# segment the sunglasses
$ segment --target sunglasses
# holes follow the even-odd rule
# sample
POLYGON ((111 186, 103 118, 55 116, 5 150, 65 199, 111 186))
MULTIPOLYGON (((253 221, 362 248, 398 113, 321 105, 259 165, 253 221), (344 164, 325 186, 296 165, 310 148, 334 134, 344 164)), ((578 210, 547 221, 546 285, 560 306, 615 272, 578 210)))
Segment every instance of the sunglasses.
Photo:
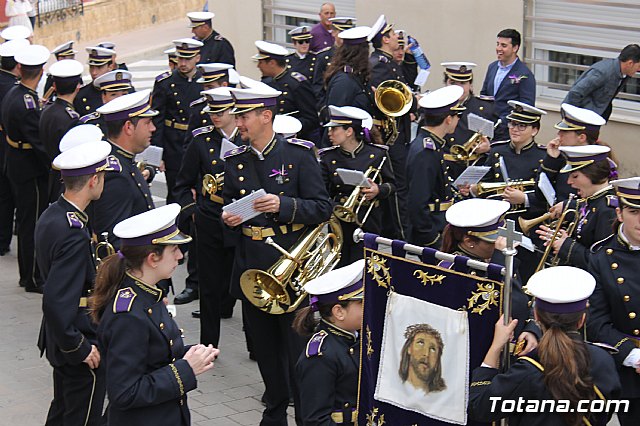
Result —
POLYGON ((310 39, 305 39, 303 40, 294 40, 294 43, 303 44, 308 44, 310 43, 310 39))

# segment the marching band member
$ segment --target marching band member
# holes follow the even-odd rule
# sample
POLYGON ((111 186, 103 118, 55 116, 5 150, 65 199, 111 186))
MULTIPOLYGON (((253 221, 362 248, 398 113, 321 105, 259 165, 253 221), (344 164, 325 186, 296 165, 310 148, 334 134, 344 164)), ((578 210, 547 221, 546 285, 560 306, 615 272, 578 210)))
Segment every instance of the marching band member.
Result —
MULTIPOLYGON (((128 94, 133 88, 131 82, 132 76, 131 72, 123 70, 114 70, 106 73, 95 79, 92 84, 100 91, 103 105, 118 97, 128 94)), ((108 130, 103 116, 96 111, 82 116, 78 121, 82 124, 91 124, 100 128, 104 133, 108 130)))
POLYGON ((314 35, 310 33, 310 28, 306 26, 299 26, 288 32, 291 37, 292 42, 296 51, 289 54, 286 59, 287 67, 293 72, 297 72, 303 74, 313 85, 314 70, 316 59, 316 54, 309 51, 309 47, 314 35))
MULTIPOLYGON (((360 171, 366 173, 371 167, 368 180, 371 186, 360 188, 361 195, 366 197, 358 214, 358 220, 362 221, 371 203, 375 203, 362 227, 367 232, 379 234, 382 228, 382 213, 378 205, 378 200, 385 199, 395 192, 395 183, 393 170, 385 146, 372 144, 371 132, 372 122, 371 116, 366 112, 356 107, 338 107, 330 105, 331 121, 324 126, 328 128, 328 133, 332 146, 319 151, 320 161, 324 181, 330 196, 337 205, 343 205, 354 190, 354 185, 344 185, 336 169, 341 168, 360 171), (377 181, 370 178, 381 165, 377 181)), ((354 243, 352 236, 358 225, 355 221, 348 222, 341 220, 344 237, 341 257, 339 265, 347 265, 363 257, 363 243, 354 243)), ((357 205, 352 207, 352 211, 356 210, 357 205)), ((343 219, 339 214, 338 218, 343 219)))
POLYGON ((360 339, 359 332, 362 321, 363 276, 365 261, 362 259, 347 266, 333 270, 307 283, 303 289, 310 294, 310 305, 298 311, 293 328, 302 336, 311 336, 307 344, 305 353, 301 354, 296 366, 296 372, 300 383, 303 419, 303 425, 307 426, 324 424, 351 425, 355 424, 359 370, 360 339), (315 312, 319 312, 320 320, 315 320, 315 312))
POLYGON ((564 425, 605 424, 611 415, 606 412, 580 412, 578 403, 583 400, 592 401, 617 398, 620 391, 620 382, 615 372, 615 365, 610 355, 599 347, 586 343, 578 330, 585 324, 588 299, 594 290, 596 283, 594 277, 584 270, 572 267, 554 267, 535 273, 527 284, 527 289, 535 297, 534 314, 544 332, 536 352, 519 358, 503 373, 498 372, 501 350, 509 340, 519 320, 511 320, 509 325, 504 325, 502 316, 496 324, 494 338, 481 366, 473 371, 469 399, 469 415, 472 420, 486 422, 508 417, 511 423, 522 426, 535 425, 564 425), (507 413, 500 409, 500 400, 496 404, 496 397, 505 400, 516 400, 537 401, 556 400, 558 405, 567 400, 572 408, 564 410, 549 411, 541 408, 532 412, 528 410, 507 413))
POLYGON ((425 126, 419 129, 416 137, 410 147, 407 160, 408 205, 410 222, 409 243, 436 248, 440 246, 441 233, 445 225, 445 217, 444 212, 453 204, 451 191, 445 170, 442 150, 445 144, 444 136, 452 132, 457 126, 459 119, 459 114, 464 111, 464 107, 459 106, 459 100, 463 92, 463 88, 456 86, 448 86, 429 93, 422 97, 419 101, 425 126))
MULTIPOLYGON (((506 245, 505 239, 498 236, 498 230, 505 225, 504 218, 511 205, 507 202, 499 200, 473 199, 468 199, 456 203, 447 210, 446 215, 447 224, 443 232, 442 247, 443 252, 467 257, 478 261, 504 265, 505 260, 502 250, 506 245)), ((526 344, 518 353, 522 355, 529 353, 537 346, 540 330, 534 322, 529 309, 529 300, 523 291, 519 275, 516 271, 511 281, 513 290, 512 297, 513 317, 520 321, 516 330, 517 341, 526 344)), ((441 261, 438 266, 451 268, 453 263, 441 261)), ((517 260, 513 270, 518 271, 517 260)))
POLYGON ((564 229, 559 229, 557 237, 551 242, 554 230, 548 226, 542 225, 536 232, 545 243, 545 246, 552 243, 554 255, 558 255, 559 263, 587 269, 591 246, 596 242, 601 240, 612 234, 612 226, 616 216, 615 209, 618 205, 614 192, 609 183, 610 178, 616 175, 615 166, 608 157, 611 151, 609 147, 594 145, 585 146, 559 147, 567 159, 567 165, 560 172, 569 174, 568 183, 577 190, 580 199, 576 202, 569 203, 568 207, 576 210, 576 214, 572 215, 575 222, 573 232, 569 233, 564 229))
POLYGON ((620 204, 616 210, 618 220, 613 234, 592 248, 595 253, 591 256, 589 270, 596 278, 596 288, 590 299, 589 320, 587 324, 587 334, 591 340, 606 343, 619 350, 613 355, 622 385, 621 398, 630 400, 629 410, 625 413, 619 411, 618 416, 621 426, 635 425, 640 417, 640 317, 636 315, 640 309, 640 277, 637 270, 640 260, 640 176, 612 181, 620 204))
POLYGON ((90 303, 93 319, 99 322, 98 332, 106 371, 106 380, 109 403, 107 413, 109 425, 155 425, 159 424, 190 425, 190 415, 185 394, 197 387, 196 376, 212 369, 219 350, 202 344, 185 347, 180 330, 166 308, 161 289, 156 285, 160 280, 169 279, 183 256, 178 246, 192 240, 180 231, 174 223, 181 207, 174 203, 131 217, 117 224, 113 231, 121 240, 121 250, 105 259, 99 268, 90 303))
POLYGON ((223 193, 225 205, 262 188, 268 193, 254 201, 253 207, 261 214, 244 222, 241 216, 223 212, 222 219, 226 225, 239 232, 232 275, 231 294, 242 301, 246 327, 265 386, 265 409, 260 425, 286 425, 286 412, 290 395, 294 400, 299 418, 299 397, 295 379, 291 381, 293 385, 290 390, 286 380, 302 350, 304 344, 291 328, 294 313, 273 315, 257 307, 246 298, 240 286, 240 276, 248 269, 268 270, 283 254, 264 242, 269 237, 284 249, 289 249, 309 228, 329 220, 331 213, 331 204, 322 180, 321 171, 310 142, 284 138, 273 131, 272 122, 276 114, 279 92, 269 88, 231 89, 236 104, 232 114, 236 115, 236 124, 243 140, 248 144, 229 151, 225 156, 225 182, 223 193))
POLYGON ((105 392, 104 378, 105 370, 101 362, 96 325, 90 318, 87 309, 87 297, 93 288, 95 273, 87 215, 84 211, 90 202, 100 197, 102 192, 105 172, 118 170, 108 157, 111 149, 108 143, 85 132, 85 143, 59 154, 53 161, 53 167, 60 170, 65 189, 59 199, 48 207, 39 219, 35 233, 37 262, 44 280, 42 308, 43 318, 38 345, 42 353, 46 350, 47 359, 53 367, 54 395, 47 417, 46 425, 69 424, 100 425, 105 392))
POLYGON ((218 347, 220 332, 220 319, 231 317, 235 301, 229 294, 230 279, 233 262, 233 245, 222 224, 221 219, 223 200, 221 194, 221 187, 215 178, 224 172, 223 150, 222 143, 225 138, 237 144, 242 144, 233 117, 230 112, 235 103, 228 88, 221 87, 202 92, 208 99, 208 104, 203 110, 211 116, 214 126, 204 126, 193 131, 193 141, 187 146, 180 171, 177 176, 174 192, 175 198, 183 208, 183 215, 188 216, 195 214, 195 223, 198 234, 197 243, 197 264, 200 304, 200 342, 218 347), (192 190, 196 195, 195 204, 192 190))

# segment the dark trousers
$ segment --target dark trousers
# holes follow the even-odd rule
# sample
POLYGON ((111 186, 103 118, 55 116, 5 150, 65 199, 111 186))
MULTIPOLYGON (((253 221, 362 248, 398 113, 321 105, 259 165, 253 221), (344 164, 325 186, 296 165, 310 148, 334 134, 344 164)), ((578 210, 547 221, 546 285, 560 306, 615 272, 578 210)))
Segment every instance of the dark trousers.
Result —
POLYGON ((397 239, 404 239, 408 238, 407 228, 409 221, 408 217, 407 204, 406 162, 409 146, 399 141, 389 148, 389 155, 395 179, 396 193, 384 200, 381 200, 380 205, 383 215, 381 235, 388 238, 397 239))
POLYGON ((22 183, 12 183, 13 193, 15 194, 16 214, 16 220, 18 232, 18 249, 19 281, 20 286, 28 288, 33 288, 42 285, 42 280, 36 266, 35 253, 34 233, 37 220, 41 214, 47 207, 47 197, 48 175, 43 175, 22 183))
POLYGON ((192 237, 192 241, 187 244, 180 245, 180 248, 184 255, 188 251, 187 264, 187 272, 188 274, 185 280, 185 288, 189 288, 198 291, 199 286, 198 269, 198 252, 197 248, 199 235, 198 237, 197 226, 190 216, 189 218, 183 221, 179 224, 179 228, 192 237))
POLYGON ((222 316, 230 317, 236 300, 229 293, 234 254, 233 248, 224 246, 223 229, 220 219, 205 214, 197 210, 195 216, 195 220, 198 231, 197 251, 192 248, 191 253, 198 251, 198 273, 200 312, 200 343, 207 345, 211 343, 214 347, 218 347, 220 336, 220 321, 222 316))
POLYGON ((170 203, 174 202, 173 191, 175 186, 176 178, 179 170, 169 169, 165 169, 165 175, 167 190, 166 204, 170 204, 170 203))
POLYGON ((243 301, 243 313, 253 345, 253 352, 257 361, 265 386, 264 398, 266 406, 259 426, 287 426, 287 410, 290 394, 293 398, 296 414, 296 424, 301 424, 301 417, 298 386, 294 371, 298 359, 304 348, 306 342, 292 330, 292 324, 295 313, 276 315, 267 314, 246 301, 243 301))
POLYGON ((640 401, 639 397, 634 399, 629 399, 629 409, 627 413, 621 412, 617 413, 620 426, 635 426, 638 424, 640 417, 640 401))
POLYGON ((364 247, 363 242, 355 243, 353 239, 353 234, 358 226, 354 223, 349 223, 340 221, 343 233, 343 243, 341 249, 341 256, 339 261, 335 268, 347 266, 364 257, 364 247))
POLYGON ((15 207, 11 184, 0 163, 0 250, 9 249, 12 240, 14 220, 14 213, 15 207))
POLYGON ((83 363, 79 365, 68 365, 54 368, 53 374, 54 388, 54 396, 50 406, 45 425, 50 426, 84 425, 89 426, 102 424, 102 414, 105 397, 106 387, 103 367, 93 370, 83 363))

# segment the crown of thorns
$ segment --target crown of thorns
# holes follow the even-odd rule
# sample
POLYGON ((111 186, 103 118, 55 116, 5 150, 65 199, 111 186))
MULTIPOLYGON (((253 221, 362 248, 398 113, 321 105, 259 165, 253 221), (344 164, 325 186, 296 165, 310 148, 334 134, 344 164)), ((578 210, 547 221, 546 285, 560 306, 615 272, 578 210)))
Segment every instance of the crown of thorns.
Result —
POLYGON ((433 336, 442 344, 442 339, 439 331, 427 324, 421 323, 423 324, 414 324, 407 327, 403 336, 407 339, 413 338, 419 333, 426 333, 433 336))

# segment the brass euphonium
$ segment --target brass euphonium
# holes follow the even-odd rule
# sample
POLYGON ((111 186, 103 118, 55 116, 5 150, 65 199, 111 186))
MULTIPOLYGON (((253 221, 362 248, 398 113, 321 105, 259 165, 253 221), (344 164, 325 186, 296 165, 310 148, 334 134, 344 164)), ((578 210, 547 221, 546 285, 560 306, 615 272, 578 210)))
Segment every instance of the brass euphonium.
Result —
POLYGON ((398 133, 397 124, 395 118, 402 116, 410 110, 413 102, 413 94, 407 85, 397 80, 385 80, 376 89, 374 95, 374 100, 377 107, 386 117, 383 122, 382 129, 384 136, 385 143, 388 145, 393 145, 398 137, 398 133))
MULTIPOLYGON (((368 208, 361 221, 359 217, 359 213, 366 200, 365 196, 362 192, 363 186, 357 186, 352 192, 345 202, 344 204, 335 206, 333 210, 334 215, 339 219, 348 223, 355 223, 361 227, 366 221, 374 205, 374 200, 371 200, 368 208)), ((370 166, 365 173, 365 179, 370 179, 378 184, 381 184, 380 172, 386 160, 384 156, 377 168, 370 166)))
MULTIPOLYGON (((450 154, 454 157, 455 161, 465 162, 472 161, 476 160, 481 154, 475 154, 475 151, 481 142, 484 135, 480 132, 476 132, 462 145, 457 144, 451 146, 450 150, 450 154)), ((501 118, 494 124, 494 129, 498 127, 501 122, 501 118)))
POLYGON ((276 244, 270 237, 264 241, 279 251, 283 254, 268 270, 250 269, 244 272, 240 278, 241 288, 248 301, 261 310, 270 314, 281 314, 293 312, 303 302, 307 295, 302 287, 309 281, 333 269, 339 260, 343 239, 342 229, 337 219, 333 215, 330 220, 319 225, 315 228, 307 231, 288 251, 276 244), (324 225, 328 225, 328 232, 324 232, 324 225))
POLYGON ((475 194, 478 196, 484 196, 487 198, 494 198, 501 197, 507 187, 511 187, 523 191, 529 190, 537 184, 532 178, 531 180, 514 180, 507 182, 481 182, 476 185, 475 194))
POLYGON ((95 247, 94 256, 97 264, 99 265, 102 261, 102 260, 111 255, 115 254, 115 249, 113 245, 109 243, 108 238, 108 232, 104 232, 101 234, 102 240, 97 243, 95 247))
POLYGON ((224 172, 222 172, 214 175, 208 174, 203 175, 202 188, 203 195, 210 194, 208 195, 213 195, 223 190, 224 184, 224 172))
MULTIPOLYGON (((559 254, 554 255, 548 262, 548 260, 553 248, 553 243, 558 236, 565 222, 568 222, 566 229, 567 235, 572 236, 578 221, 578 210, 576 204, 576 208, 570 208, 572 200, 575 196, 574 194, 570 194, 565 206, 560 216, 556 221, 556 224, 553 232, 548 242, 542 257, 540 260, 535 272, 537 272, 546 267, 559 266, 559 254), (573 214, 573 220, 569 223, 567 218, 568 214, 573 214)), ((578 199, 578 204, 581 202, 578 199)))

